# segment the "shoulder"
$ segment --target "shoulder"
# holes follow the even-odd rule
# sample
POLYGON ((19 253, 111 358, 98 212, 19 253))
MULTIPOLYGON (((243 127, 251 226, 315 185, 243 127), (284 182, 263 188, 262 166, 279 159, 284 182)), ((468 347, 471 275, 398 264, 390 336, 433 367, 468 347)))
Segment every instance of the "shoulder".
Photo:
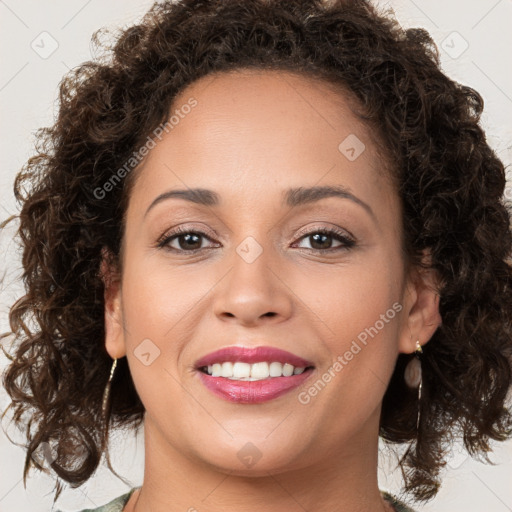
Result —
MULTIPOLYGON (((130 497, 137 488, 132 488, 129 492, 118 497, 104 505, 94 509, 85 509, 79 512, 121 512, 129 500, 130 497)), ((397 499, 397 498, 385 491, 381 491, 382 496, 396 508, 396 512, 413 512, 415 511, 397 499)), ((63 512, 58 510, 55 512, 63 512)))
MULTIPOLYGON (((108 503, 97 508, 91 509, 84 509, 78 512, 122 512, 123 508, 127 503, 130 497, 137 488, 133 488, 128 492, 116 498, 108 503)), ((64 511, 58 510, 55 512, 62 512, 64 511)))
POLYGON ((397 512, 415 512, 414 510, 406 505, 391 494, 385 491, 381 491, 381 494, 385 500, 392 504, 396 511, 397 512))

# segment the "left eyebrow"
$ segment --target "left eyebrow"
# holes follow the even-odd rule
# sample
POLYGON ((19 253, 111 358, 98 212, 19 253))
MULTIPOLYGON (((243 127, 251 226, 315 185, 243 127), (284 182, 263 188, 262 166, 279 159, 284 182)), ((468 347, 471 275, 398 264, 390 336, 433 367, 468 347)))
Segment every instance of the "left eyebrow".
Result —
MULTIPOLYGON (((286 189, 283 193, 283 203, 290 207, 293 207, 314 202, 331 197, 338 197, 351 200, 361 206, 376 220, 375 214, 369 205, 354 195, 347 188, 340 186, 316 186, 307 188, 302 187, 286 189)), ((194 189, 172 190, 163 193, 156 197, 145 212, 144 217, 155 206, 162 201, 173 198, 183 199, 194 203, 206 206, 217 206, 221 204, 220 196, 215 192, 211 190, 199 188, 194 189)))
POLYGON ((372 217, 375 221, 377 220, 373 211, 369 205, 350 192, 348 189, 342 186, 317 186, 306 188, 302 187, 289 189, 284 192, 284 200, 288 206, 293 207, 318 201, 325 198, 336 197, 348 199, 363 207, 372 217))

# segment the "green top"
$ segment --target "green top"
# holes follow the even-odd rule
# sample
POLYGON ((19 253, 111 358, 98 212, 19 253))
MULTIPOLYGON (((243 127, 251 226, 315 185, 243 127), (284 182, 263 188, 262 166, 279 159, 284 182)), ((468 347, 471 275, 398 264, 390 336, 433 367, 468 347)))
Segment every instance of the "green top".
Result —
MULTIPOLYGON (((96 509, 85 509, 79 512, 122 512, 130 497, 137 488, 133 488, 127 493, 96 509)), ((395 507, 396 512, 414 512, 414 510, 408 507, 392 495, 384 491, 381 491, 382 496, 395 507)), ((63 512, 58 510, 55 512, 63 512)))

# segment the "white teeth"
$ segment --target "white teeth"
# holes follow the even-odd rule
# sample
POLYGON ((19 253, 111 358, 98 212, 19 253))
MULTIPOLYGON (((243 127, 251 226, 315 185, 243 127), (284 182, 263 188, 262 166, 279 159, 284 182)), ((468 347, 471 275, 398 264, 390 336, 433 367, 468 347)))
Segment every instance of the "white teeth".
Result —
POLYGON ((212 376, 217 377, 221 376, 222 366, 222 365, 217 363, 212 365, 212 376))
POLYGON ((261 363, 256 363, 251 366, 251 372, 250 376, 253 378, 258 379, 265 379, 269 377, 269 366, 267 362, 259 362, 261 363))
POLYGON ((233 380, 242 380, 253 381, 266 379, 270 377, 286 377, 301 374, 305 371, 305 367, 295 367, 289 363, 282 364, 279 362, 260 362, 252 364, 241 362, 225 362, 206 366, 208 374, 214 377, 224 377, 233 380))
POLYGON ((294 367, 291 365, 287 363, 283 365, 283 376, 289 376, 293 375, 294 367))
MULTIPOLYGON (((226 377, 245 378, 249 378, 251 370, 251 365, 247 363, 239 362, 235 362, 232 368, 231 375, 230 375, 226 371, 226 375, 222 375, 226 377)), ((227 363, 223 363, 223 367, 227 363)))
POLYGON ((221 372, 221 376, 224 377, 229 377, 233 375, 233 363, 229 362, 226 362, 222 364, 221 372))
POLYGON ((272 362, 269 367, 269 371, 270 377, 278 377, 282 376, 282 372, 283 368, 282 364, 278 362, 272 362))

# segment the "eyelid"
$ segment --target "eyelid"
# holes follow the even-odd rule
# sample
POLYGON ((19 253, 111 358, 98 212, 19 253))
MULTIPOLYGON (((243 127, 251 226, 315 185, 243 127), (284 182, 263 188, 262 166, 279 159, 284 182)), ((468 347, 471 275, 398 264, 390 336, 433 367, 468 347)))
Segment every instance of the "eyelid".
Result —
POLYGON ((300 230, 297 236, 302 237, 303 235, 307 235, 311 234, 315 232, 327 231, 334 232, 351 240, 356 243, 357 239, 350 231, 343 228, 333 225, 327 227, 324 225, 320 226, 312 226, 300 230))

